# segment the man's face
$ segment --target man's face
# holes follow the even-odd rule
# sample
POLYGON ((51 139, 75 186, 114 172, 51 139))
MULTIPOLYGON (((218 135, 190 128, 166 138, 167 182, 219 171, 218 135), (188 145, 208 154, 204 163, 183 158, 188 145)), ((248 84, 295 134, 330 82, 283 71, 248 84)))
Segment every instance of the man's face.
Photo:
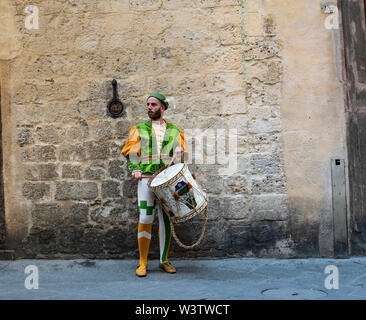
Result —
POLYGON ((149 115, 150 119, 155 120, 160 119, 165 109, 164 105, 156 98, 152 97, 150 97, 147 101, 148 117, 149 115))

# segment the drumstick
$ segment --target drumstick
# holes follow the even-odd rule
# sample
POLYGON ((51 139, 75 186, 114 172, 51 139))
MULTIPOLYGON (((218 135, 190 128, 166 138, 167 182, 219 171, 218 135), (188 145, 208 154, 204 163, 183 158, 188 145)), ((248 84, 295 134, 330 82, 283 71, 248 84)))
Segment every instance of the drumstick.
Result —
MULTIPOLYGON (((175 155, 173 155, 172 159, 168 165, 169 168, 172 164, 173 164, 175 159, 175 155)), ((151 178, 152 175, 142 175, 142 178, 151 178)))

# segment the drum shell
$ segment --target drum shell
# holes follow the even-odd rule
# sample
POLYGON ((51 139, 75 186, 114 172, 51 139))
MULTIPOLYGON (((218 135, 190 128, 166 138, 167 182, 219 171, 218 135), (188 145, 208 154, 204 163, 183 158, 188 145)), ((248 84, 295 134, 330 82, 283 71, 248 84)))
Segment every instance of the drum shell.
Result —
MULTIPOLYGON (((161 202, 164 209, 171 217, 175 223, 179 223, 187 221, 205 210, 208 202, 206 193, 202 189, 193 177, 187 165, 185 164, 175 177, 164 183, 158 186, 150 187, 156 196, 161 202), (192 209, 181 199, 176 200, 174 196, 176 192, 176 188, 179 183, 184 183, 190 186, 190 195, 194 197, 196 204, 192 209)), ((149 185, 152 181, 154 179, 151 179, 149 185)))

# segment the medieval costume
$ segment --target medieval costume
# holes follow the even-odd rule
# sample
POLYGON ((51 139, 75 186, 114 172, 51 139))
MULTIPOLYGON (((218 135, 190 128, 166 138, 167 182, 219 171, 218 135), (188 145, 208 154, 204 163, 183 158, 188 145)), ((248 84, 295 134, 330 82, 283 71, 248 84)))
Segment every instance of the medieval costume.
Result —
MULTIPOLYGON (((140 258, 139 267, 136 272, 137 275, 146 275, 147 260, 151 238, 152 225, 156 211, 159 219, 159 234, 160 262, 159 266, 168 272, 174 273, 175 269, 168 261, 168 255, 171 239, 171 234, 169 218, 163 210, 161 205, 147 185, 149 177, 172 161, 174 153, 178 148, 181 151, 186 152, 183 132, 174 125, 164 120, 162 122, 151 120, 136 125, 130 130, 127 141, 121 152, 126 157, 131 173, 140 170, 143 176, 138 182, 138 209, 139 213, 138 236, 138 245, 140 258), (139 269, 143 271, 139 273, 139 269)), ((168 104, 164 96, 158 93, 154 93, 150 95, 158 98, 167 108, 168 104)))

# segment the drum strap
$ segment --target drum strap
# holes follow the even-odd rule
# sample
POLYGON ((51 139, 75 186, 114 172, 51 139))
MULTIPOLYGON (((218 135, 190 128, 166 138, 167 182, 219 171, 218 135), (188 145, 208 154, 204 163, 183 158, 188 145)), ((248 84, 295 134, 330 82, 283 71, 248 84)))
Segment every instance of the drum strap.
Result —
POLYGON ((201 233, 199 238, 196 243, 193 244, 188 246, 182 243, 177 236, 175 232, 174 225, 170 216, 169 217, 171 229, 172 234, 175 240, 178 244, 180 246, 183 248, 187 249, 191 249, 199 245, 203 238, 205 232, 206 224, 208 220, 207 207, 204 212, 205 216, 205 220, 204 220, 201 233))

